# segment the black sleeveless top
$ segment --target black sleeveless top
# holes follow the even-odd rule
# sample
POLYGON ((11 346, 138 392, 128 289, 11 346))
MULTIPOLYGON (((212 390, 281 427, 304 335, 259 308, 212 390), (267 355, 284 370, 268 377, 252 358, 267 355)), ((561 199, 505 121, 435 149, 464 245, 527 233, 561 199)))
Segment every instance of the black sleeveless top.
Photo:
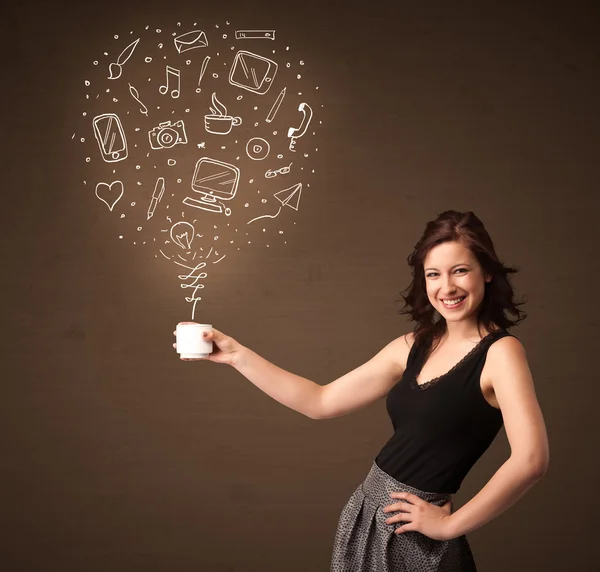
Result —
POLYGON ((415 381, 424 364, 425 352, 414 343, 410 351, 406 369, 401 379, 390 391, 386 399, 386 406, 395 432, 374 460, 377 466, 397 480, 426 492, 454 494, 458 491, 464 478, 476 462, 491 444, 503 424, 501 411, 491 406, 484 398, 480 386, 480 377, 489 347, 497 340, 510 335, 504 328, 491 332, 479 341, 475 347, 447 373, 421 385, 415 381))

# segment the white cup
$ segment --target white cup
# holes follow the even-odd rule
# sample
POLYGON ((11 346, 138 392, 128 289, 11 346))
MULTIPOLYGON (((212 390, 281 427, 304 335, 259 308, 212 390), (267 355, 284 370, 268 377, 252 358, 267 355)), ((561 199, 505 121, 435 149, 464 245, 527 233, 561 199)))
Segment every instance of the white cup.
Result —
POLYGON ((212 331, 212 325, 207 324, 188 323, 190 324, 178 324, 176 327, 176 349, 181 358, 195 359, 200 358, 206 358, 213 350, 213 345, 212 341, 208 341, 203 338, 203 333, 207 331, 212 331))

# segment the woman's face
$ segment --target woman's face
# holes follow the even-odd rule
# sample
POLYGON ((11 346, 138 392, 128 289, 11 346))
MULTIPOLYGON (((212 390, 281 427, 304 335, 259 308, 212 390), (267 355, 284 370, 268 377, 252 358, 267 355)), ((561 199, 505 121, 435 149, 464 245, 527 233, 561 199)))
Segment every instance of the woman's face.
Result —
POLYGON ((440 244, 431 249, 425 259, 424 266, 424 271, 427 294, 430 302, 447 322, 460 321, 476 316, 476 311, 484 297, 485 283, 490 281, 492 277, 484 276, 483 270, 476 258, 468 248, 464 246, 462 242, 454 241, 440 244), (465 299, 455 306, 446 305, 443 300, 451 300, 463 297, 465 299))

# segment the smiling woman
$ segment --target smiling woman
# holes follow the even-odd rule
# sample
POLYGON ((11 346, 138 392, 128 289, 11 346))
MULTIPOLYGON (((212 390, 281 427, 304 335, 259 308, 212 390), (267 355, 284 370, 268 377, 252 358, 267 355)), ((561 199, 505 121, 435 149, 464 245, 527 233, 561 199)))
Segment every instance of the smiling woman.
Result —
POLYGON ((408 258, 413 278, 401 313, 407 313, 416 324, 413 331, 395 339, 364 364, 324 386, 281 369, 216 329, 206 335, 206 339, 214 342, 215 351, 206 359, 231 365, 256 386, 277 401, 313 419, 328 419, 350 414, 384 397, 394 432, 375 459, 365 480, 357 487, 341 512, 334 541, 330 572, 412 571, 419 572, 474 572, 477 567, 465 534, 484 525, 510 507, 545 473, 549 456, 546 432, 524 350, 518 339, 506 330, 524 319, 515 302, 508 275, 517 271, 500 263, 492 242, 481 221, 471 212, 446 211, 427 224, 424 234, 408 258), (504 424, 512 455, 475 497, 454 513, 452 499, 467 474, 492 442, 504 424), (506 317, 505 311, 517 315, 516 321, 506 317))

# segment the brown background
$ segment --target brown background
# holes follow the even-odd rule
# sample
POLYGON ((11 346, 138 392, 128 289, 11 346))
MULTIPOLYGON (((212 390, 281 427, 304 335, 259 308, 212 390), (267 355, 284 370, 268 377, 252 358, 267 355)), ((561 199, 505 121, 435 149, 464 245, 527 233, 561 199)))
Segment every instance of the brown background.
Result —
MULTIPOLYGON (((323 385, 365 361, 390 340, 412 329, 394 302, 410 280, 406 259, 427 222, 445 209, 472 210, 485 222, 503 262, 521 268, 513 283, 519 296, 527 295, 529 319, 513 331, 525 345, 551 440, 550 472, 517 505, 469 537, 481 571, 588 570, 597 569, 597 448, 597 369, 592 361, 598 329, 598 193, 599 75, 598 12, 583 2, 398 2, 392 11, 377 2, 52 2, 30 1, 2 3, 3 78, 2 293, 3 307, 0 522, 1 568, 12 571, 327 571, 338 514, 391 432, 383 401, 349 417, 320 422, 307 419, 268 398, 230 367, 179 361, 171 347, 174 325, 189 315, 176 278, 128 243, 117 241, 90 198, 82 195, 79 158, 74 158, 70 123, 84 72, 110 36, 147 22, 157 26, 183 19, 209 22, 230 18, 241 28, 273 28, 304 52, 321 87, 324 106, 316 178, 286 245, 246 251, 212 278, 196 315, 285 368, 323 385)), ((474 495, 507 457, 509 450, 504 431, 468 476, 456 498, 458 507, 474 495)))

